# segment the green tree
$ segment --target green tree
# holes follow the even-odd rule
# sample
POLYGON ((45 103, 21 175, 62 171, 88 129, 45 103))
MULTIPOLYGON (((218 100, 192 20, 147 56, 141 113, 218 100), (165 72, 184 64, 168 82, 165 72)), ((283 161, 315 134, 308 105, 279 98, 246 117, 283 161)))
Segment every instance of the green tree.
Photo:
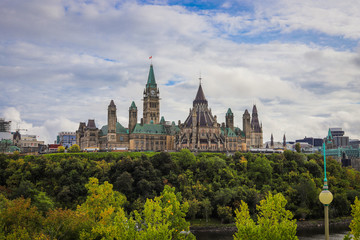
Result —
POLYGON ((34 204, 38 209, 40 211, 45 214, 49 209, 53 209, 54 207, 54 202, 47 196, 45 192, 39 192, 38 194, 34 196, 34 204))
POLYGON ((251 240, 255 239, 274 240, 274 239, 281 240, 287 240, 298 239, 296 236, 296 220, 290 220, 293 218, 293 214, 284 208, 287 202, 284 196, 279 193, 275 195, 269 193, 264 200, 260 200, 260 205, 257 206, 258 213, 257 218, 257 223, 252 220, 250 216, 248 207, 246 203, 242 201, 240 206, 240 210, 235 210, 236 218, 236 226, 238 230, 234 235, 234 240, 246 239, 251 240))
POLYGON ((300 153, 301 151, 301 147, 300 143, 296 143, 295 146, 295 148, 296 152, 300 153))
POLYGON ((63 146, 59 146, 57 149, 58 152, 60 153, 64 153, 65 151, 65 147, 63 146))
POLYGON ((217 211, 219 218, 220 216, 221 222, 222 223, 229 223, 233 221, 234 220, 233 213, 233 209, 231 207, 227 206, 222 206, 218 205, 217 207, 217 211))
POLYGON ((79 145, 75 144, 70 147, 69 151, 73 153, 78 152, 80 152, 81 149, 80 149, 79 145))
POLYGON ((200 210, 201 206, 201 203, 196 199, 192 199, 194 200, 189 200, 187 201, 189 205, 188 217, 189 215, 191 219, 194 220, 197 214, 200 210))
POLYGON ((350 224, 350 230, 351 228, 350 234, 354 235, 352 239, 349 235, 349 234, 343 239, 350 239, 359 240, 360 238, 360 202, 358 198, 356 197, 353 205, 351 205, 351 215, 353 219, 352 220, 350 224))
POLYGON ((128 235, 132 235, 136 228, 127 228, 134 222, 129 220, 125 217, 125 213, 122 206, 126 201, 126 197, 117 192, 112 190, 113 186, 107 182, 104 182, 104 184, 100 185, 98 179, 94 178, 90 178, 89 183, 85 185, 89 194, 85 202, 77 208, 77 212, 86 216, 89 220, 92 227, 90 231, 82 231, 79 239, 95 239, 99 238, 106 239, 113 239, 117 236, 120 239, 127 239, 128 235), (128 231, 120 232, 118 231, 128 229, 128 231))
POLYGON ((202 201, 201 202, 202 209, 202 213, 203 217, 207 220, 205 221, 208 222, 209 218, 212 213, 213 208, 209 199, 207 198, 202 201))
POLYGON ((22 239, 35 239, 39 234, 42 227, 43 218, 35 206, 31 206, 31 200, 29 199, 20 198, 13 200, 8 200, 0 193, 0 238, 3 239, 22 239))
POLYGON ((265 157, 257 157, 254 162, 249 162, 248 171, 249 178, 254 180, 258 188, 265 184, 269 184, 271 183, 272 173, 272 168, 269 160, 265 157))

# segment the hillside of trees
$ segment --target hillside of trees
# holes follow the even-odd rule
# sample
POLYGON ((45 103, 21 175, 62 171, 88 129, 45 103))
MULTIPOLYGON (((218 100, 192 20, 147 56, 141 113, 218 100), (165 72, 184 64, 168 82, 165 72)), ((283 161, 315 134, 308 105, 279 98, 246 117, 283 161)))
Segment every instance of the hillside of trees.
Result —
MULTIPOLYGON (((112 190, 124 196, 123 208, 125 214, 129 215, 135 211, 142 212, 147 201, 161 195, 166 185, 181 195, 181 203, 188 205, 186 213, 186 219, 202 219, 206 221, 211 218, 216 218, 225 223, 234 222, 235 210, 240 207, 242 201, 248 204, 250 215, 256 214, 256 206, 269 192, 273 194, 281 193, 287 200, 286 208, 291 211, 296 219, 314 219, 323 217, 323 207, 317 198, 323 186, 323 156, 318 154, 305 155, 300 153, 286 151, 282 154, 267 155, 236 152, 234 156, 228 156, 224 154, 200 153, 196 156, 187 150, 173 153, 62 153, 35 156, 22 156, 18 154, 8 155, 0 154, 0 208, 4 206, 4 201, 25 201, 30 207, 34 206, 39 213, 44 216, 49 212, 60 208, 69 211, 74 211, 86 202, 89 195, 88 183, 90 178, 97 178, 100 184, 108 183, 113 185, 112 190)), ((330 208, 330 217, 350 216, 351 206, 356 197, 360 197, 360 173, 351 168, 344 168, 330 156, 327 160, 327 173, 329 188, 335 197, 330 208)))

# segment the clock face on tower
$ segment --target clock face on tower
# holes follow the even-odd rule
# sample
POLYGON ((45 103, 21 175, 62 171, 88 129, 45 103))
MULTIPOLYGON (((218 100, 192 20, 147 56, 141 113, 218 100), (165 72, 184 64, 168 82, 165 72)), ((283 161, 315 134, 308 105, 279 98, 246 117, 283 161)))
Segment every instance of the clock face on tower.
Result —
POLYGON ((153 96, 155 95, 155 91, 153 90, 150 91, 152 97, 153 96))

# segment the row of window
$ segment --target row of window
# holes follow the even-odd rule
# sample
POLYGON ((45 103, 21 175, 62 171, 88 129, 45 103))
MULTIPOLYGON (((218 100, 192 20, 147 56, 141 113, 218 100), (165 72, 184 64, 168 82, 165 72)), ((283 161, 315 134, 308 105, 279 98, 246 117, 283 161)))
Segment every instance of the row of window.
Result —
MULTIPOLYGON (((150 140, 154 140, 155 138, 154 136, 142 135, 133 135, 135 139, 143 139, 150 140)), ((160 141, 161 140, 165 140, 166 138, 166 136, 159 136, 160 141)))

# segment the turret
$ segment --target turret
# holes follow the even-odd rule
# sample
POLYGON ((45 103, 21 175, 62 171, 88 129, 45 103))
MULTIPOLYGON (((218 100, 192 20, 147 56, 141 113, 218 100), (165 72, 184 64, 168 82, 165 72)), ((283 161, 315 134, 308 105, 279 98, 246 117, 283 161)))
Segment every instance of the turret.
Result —
POLYGON ((117 141, 116 140, 116 125, 117 121, 116 110, 116 105, 115 105, 113 100, 112 99, 108 107, 108 130, 107 137, 109 142, 117 141))
POLYGON ((151 120, 152 120, 154 124, 158 124, 160 119, 160 106, 159 90, 156 83, 155 78, 153 67, 151 63, 149 72, 148 79, 144 92, 143 105, 143 120, 144 124, 149 124, 151 120))
POLYGON ((284 133, 283 140, 283 146, 285 149, 286 145, 286 137, 284 133))
POLYGON ((234 130, 234 117, 232 112, 230 108, 229 108, 227 112, 225 117, 226 119, 226 127, 228 128, 232 128, 230 129, 234 130))
POLYGON ((129 108, 129 133, 131 133, 134 129, 137 123, 137 108, 134 101, 132 101, 132 103, 130 107, 129 108))
POLYGON ((246 109, 243 115, 243 130, 245 134, 246 139, 250 139, 251 128, 250 121, 250 115, 247 109, 246 109))

